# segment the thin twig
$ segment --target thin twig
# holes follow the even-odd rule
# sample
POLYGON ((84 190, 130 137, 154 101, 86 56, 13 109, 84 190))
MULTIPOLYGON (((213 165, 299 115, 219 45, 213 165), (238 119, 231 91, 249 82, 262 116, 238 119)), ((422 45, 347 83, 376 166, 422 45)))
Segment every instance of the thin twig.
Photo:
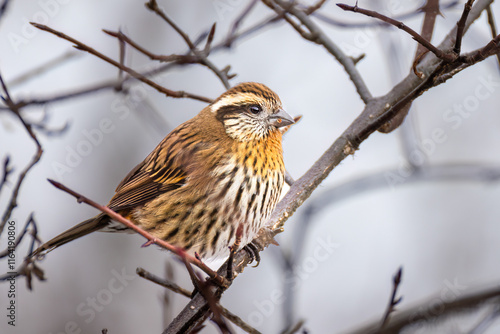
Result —
POLYGON ((389 321, 389 317, 391 313, 395 311, 395 307, 401 302, 402 298, 403 297, 396 298, 397 293, 399 286, 401 282, 402 274, 402 268, 401 266, 393 277, 393 283, 391 297, 381 322, 380 328, 383 329, 389 321))
POLYGON ((184 296, 188 298, 191 298, 191 292, 188 290, 181 287, 175 283, 152 274, 144 269, 139 267, 136 270, 137 275, 159 285, 160 285, 174 292, 184 296))
MULTIPOLYGON (((174 292, 184 296, 190 299, 192 295, 189 290, 185 289, 170 281, 155 275, 149 272, 142 268, 137 268, 136 272, 139 276, 144 278, 150 281, 166 288, 174 292)), ((253 334, 260 334, 260 332, 246 323, 239 317, 219 304, 222 315, 229 320, 234 324, 244 330, 245 332, 253 334)))
MULTIPOLYGON (((320 12, 314 12, 312 16, 328 24, 338 27, 350 29, 364 28, 375 27, 381 27, 385 28, 391 25, 387 23, 382 21, 375 21, 371 20, 366 22, 356 22, 358 23, 342 21, 332 18, 320 12)), ((410 19, 414 17, 421 12, 413 10, 412 11, 397 15, 392 18, 399 20, 403 20, 410 19)), ((461 2, 458 0, 453 0, 441 6, 443 10, 455 7, 455 6, 461 2)))
MULTIPOLYGON (((351 58, 344 54, 344 53, 324 32, 305 12, 292 4, 278 0, 272 1, 281 7, 282 10, 296 17, 303 26, 307 28, 312 39, 314 36, 314 42, 324 47, 329 53, 335 57, 344 68, 354 85, 361 99, 367 104, 372 100, 372 96, 369 90, 351 58)), ((274 10, 276 8, 273 3, 268 2, 272 0, 265 0, 266 5, 274 10)))
POLYGON ((77 49, 87 52, 101 59, 126 72, 133 77, 147 84, 169 97, 178 98, 188 98, 205 102, 212 102, 212 100, 208 98, 183 91, 173 91, 161 86, 138 72, 128 67, 123 65, 99 52, 87 45, 63 33, 42 24, 31 22, 32 25, 39 29, 53 34, 74 44, 77 49))
POLYGON ((9 165, 10 161, 10 157, 8 154, 4 159, 3 167, 3 171, 2 178, 0 182, 0 192, 5 184, 7 183, 9 175, 13 172, 13 168, 9 165))
POLYGON ((169 55, 158 55, 151 52, 144 48, 120 31, 116 32, 104 29, 103 28, 103 32, 124 42, 128 44, 141 53, 153 60, 156 60, 162 62, 174 62, 178 64, 194 63, 198 61, 198 57, 193 55, 179 55, 175 54, 169 55))
POLYGON ((281 334, 294 334, 299 332, 299 331, 303 326, 305 322, 304 320, 299 320, 296 324, 289 328, 281 332, 281 334))
POLYGON ((146 3, 146 7, 157 14, 164 20, 181 36, 188 46, 190 50, 195 56, 199 58, 199 62, 204 65, 212 71, 221 81, 227 90, 231 87, 229 80, 227 71, 220 70, 208 59, 208 55, 210 50, 210 44, 212 40, 215 30, 215 23, 212 27, 208 38, 207 45, 204 51, 198 50, 187 34, 172 20, 168 17, 164 11, 160 8, 155 0, 151 0, 146 3))
POLYGON ((452 54, 447 53, 440 50, 433 45, 419 34, 412 29, 405 25, 403 22, 395 20, 379 13, 378 12, 365 9, 356 6, 352 6, 345 4, 338 3, 337 6, 346 11, 358 12, 365 15, 378 19, 394 26, 406 32, 412 36, 415 40, 437 56, 439 58, 445 61, 450 62, 456 60, 457 56, 452 54))
POLYGON ((448 315, 457 314, 471 310, 489 301, 498 303, 500 298, 500 289, 494 288, 477 292, 460 295, 450 300, 443 300, 442 295, 438 295, 425 302, 399 312, 393 316, 384 329, 380 330, 380 322, 372 323, 356 330, 344 332, 351 334, 390 334, 401 333, 405 329, 417 324, 421 325, 426 322, 430 323, 434 322, 437 318, 442 318, 448 315), (438 313, 436 311, 436 300, 440 301, 438 313))
MULTIPOLYGON (((97 84, 53 96, 34 98, 27 100, 16 101, 19 108, 24 107, 40 105, 64 101, 71 98, 80 97, 102 91, 111 89, 115 89, 116 85, 120 83, 120 82, 114 79, 112 80, 107 80, 97 84)), ((242 39, 258 32, 264 28, 279 21, 280 17, 275 15, 264 19, 241 32, 236 34, 229 39, 217 44, 211 48, 211 53, 225 49, 231 46, 232 43, 238 40, 242 39), (229 46, 225 43, 229 41, 229 46)), ((176 63, 168 63, 151 70, 140 72, 143 76, 148 77, 163 73, 181 64, 176 63)), ((0 110, 7 110, 10 108, 0 106, 0 110)), ((123 80, 127 82, 134 78, 130 77, 123 80)))
MULTIPOLYGON (((9 267, 9 272, 1 276, 0 277, 0 281, 10 280, 11 279, 20 276, 25 276, 28 289, 31 290, 32 288, 32 279, 34 274, 39 280, 45 280, 44 271, 34 263, 33 263, 26 258, 23 262, 21 266, 14 271, 13 269, 9 267)), ((0 254, 0 258, 7 256, 11 251, 11 249, 16 249, 21 242, 28 231, 31 226, 30 232, 31 238, 30 246, 28 248, 27 255, 31 254, 35 248, 35 244, 36 245, 42 244, 38 236, 38 231, 37 224, 34 218, 33 213, 31 213, 21 233, 17 238, 13 247, 9 247, 4 251, 0 254)))
POLYGON ((201 277, 197 276, 192 267, 188 262, 185 257, 181 257, 191 278, 192 281, 195 288, 204 298, 207 302, 210 310, 212 313, 212 320, 221 331, 224 334, 232 334, 232 331, 224 320, 221 313, 221 308, 218 302, 221 296, 212 292, 209 288, 210 282, 202 279, 201 277))
POLYGON ((465 32, 464 30, 466 21, 470 11, 474 2, 474 0, 468 0, 464 6, 464 9, 461 17, 457 23, 457 31, 455 45, 453 49, 453 50, 456 55, 460 55, 461 49, 461 45, 463 37, 465 32))
POLYGON ((305 10, 305 13, 308 15, 310 15, 314 13, 318 10, 325 4, 327 0, 318 0, 317 3, 310 6, 305 10))
POLYGON ((227 35, 226 40, 230 40, 230 37, 234 36, 240 25, 243 21, 249 14, 255 6, 257 4, 258 0, 251 0, 238 17, 232 23, 227 35))
POLYGON ((154 243, 166 249, 171 251, 187 261, 187 262, 195 265, 207 274, 217 283, 223 285, 227 285, 226 280, 211 269, 203 262, 187 253, 180 248, 170 244, 162 240, 157 238, 148 232, 142 229, 127 219, 112 210, 106 206, 101 205, 74 191, 54 180, 48 179, 49 182, 57 188, 66 192, 75 197, 79 203, 83 202, 99 210, 107 215, 114 220, 120 222, 130 229, 143 236, 148 240, 143 246, 146 246, 154 243))
MULTIPOLYGON (((495 21, 491 7, 491 5, 486 8, 488 24, 489 24, 492 37, 493 38, 495 38, 497 35, 497 31, 495 21)), ((496 55, 499 67, 500 69, 500 53, 499 51, 496 55)))
POLYGON ((31 226, 32 228, 31 232, 32 240, 29 248, 28 249, 28 254, 30 254, 34 248, 36 243, 40 243, 38 236, 38 232, 37 225, 32 212, 21 231, 20 235, 18 235, 15 241, 13 246, 8 246, 5 250, 0 252, 0 259, 9 255, 10 251, 9 249, 16 249, 21 242, 31 226))
MULTIPOLYGON (((425 13, 424 19, 422 24, 421 33, 422 38, 427 41, 431 42, 434 30, 436 19, 438 15, 442 15, 440 11, 439 4, 439 0, 427 0, 424 6, 422 6, 419 10, 425 13)), ((428 52, 425 46, 419 43, 417 47, 417 50, 415 54, 415 59, 420 58, 423 53, 428 52)))
POLYGON ((30 124, 28 124, 20 114, 20 109, 16 103, 12 99, 1 74, 0 75, 0 84, 4 92, 5 96, 2 97, 7 106, 16 116, 20 121, 25 129, 36 145, 36 151, 30 162, 20 174, 14 188, 8 204, 5 210, 0 223, 0 233, 1 235, 7 221, 10 217, 17 204, 17 200, 21 186, 26 176, 33 166, 38 163, 43 153, 42 147, 30 124))

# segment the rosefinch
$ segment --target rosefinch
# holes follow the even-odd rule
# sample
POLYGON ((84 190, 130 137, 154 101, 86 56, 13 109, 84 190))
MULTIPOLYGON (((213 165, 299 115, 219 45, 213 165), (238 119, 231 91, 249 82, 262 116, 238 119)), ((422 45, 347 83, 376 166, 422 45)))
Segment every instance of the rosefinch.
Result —
MULTIPOLYGON (((285 177, 285 169, 283 161, 280 127, 292 124, 294 119, 284 111, 279 97, 265 85, 257 83, 242 83, 230 89, 201 111, 198 115, 179 126, 166 136, 152 152, 123 179, 107 207, 127 218, 156 237, 184 249, 191 254, 196 253, 202 257, 216 257, 228 254, 228 248, 236 241, 236 230, 242 223, 241 247, 251 242, 275 207, 281 195, 285 177)), ((122 224, 111 220, 107 215, 102 213, 73 227, 39 247, 31 256, 46 252, 94 231, 115 232, 132 232, 122 224)))

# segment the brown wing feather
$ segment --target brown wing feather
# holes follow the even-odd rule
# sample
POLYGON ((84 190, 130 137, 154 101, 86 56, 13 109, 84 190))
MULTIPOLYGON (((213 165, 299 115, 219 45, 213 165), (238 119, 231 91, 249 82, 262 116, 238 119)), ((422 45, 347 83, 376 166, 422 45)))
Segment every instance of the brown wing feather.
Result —
POLYGON ((177 158, 175 153, 168 150, 172 145, 180 141, 176 133, 171 133, 171 135, 167 136, 144 161, 137 165, 121 182, 117 187, 115 194, 109 203, 108 206, 115 211, 127 210, 147 203, 161 194, 178 188, 184 184, 187 176, 187 167, 177 158), (164 166, 158 170, 158 166, 164 166), (168 156, 166 152, 171 152, 168 156))

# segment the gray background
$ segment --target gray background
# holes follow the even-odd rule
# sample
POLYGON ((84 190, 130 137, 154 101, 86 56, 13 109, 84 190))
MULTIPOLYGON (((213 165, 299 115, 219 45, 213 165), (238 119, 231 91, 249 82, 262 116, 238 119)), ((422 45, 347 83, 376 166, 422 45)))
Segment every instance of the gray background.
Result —
MULTIPOLYGON (((401 129, 389 134, 374 133, 354 156, 342 161, 308 201, 317 201, 323 191, 358 178, 396 168, 403 169, 402 182, 395 187, 386 182, 374 190, 342 196, 315 217, 303 241, 305 247, 297 261, 295 320, 304 319, 311 333, 344 332, 381 317, 391 292, 391 278, 399 266, 404 266, 401 310, 430 298, 436 302, 436 313, 442 303, 476 290, 497 285, 500 272, 499 184, 494 182, 459 181, 406 183, 405 158, 402 150, 401 129), (333 252, 323 252, 324 244, 334 243, 333 252)), ((51 186, 45 178, 53 178, 103 204, 112 196, 115 186, 175 126, 195 115, 206 104, 186 99, 170 99, 141 84, 128 97, 108 91, 44 106, 50 117, 50 125, 56 127, 70 121, 70 128, 63 137, 39 136, 45 151, 41 161, 29 174, 23 186, 13 217, 20 228, 33 211, 44 241, 98 212, 51 186), (58 176, 53 166, 66 163, 68 152, 86 140, 85 131, 93 131, 105 117, 111 120, 113 130, 68 172, 58 176), (115 107, 126 105, 130 112, 122 120, 115 107), (151 115, 157 112, 163 121, 151 121, 151 115)), ((108 297, 115 270, 133 276, 137 266, 163 276, 166 260, 174 265, 176 282, 191 290, 191 285, 185 271, 170 254, 155 247, 141 249, 142 237, 96 233, 52 252, 41 264, 49 280, 34 283, 34 291, 27 291, 23 279, 17 282, 18 327, 8 327, 2 311, 0 326, 1 333, 51 333, 70 332, 73 322, 84 333, 99 333, 105 327, 112 333, 158 333, 164 328, 163 314, 176 315, 188 301, 176 295, 165 313, 162 303, 164 289, 137 277, 127 282, 91 320, 76 310, 90 298, 108 297)), ((305 116, 286 136, 283 150, 288 171, 298 179, 364 108, 342 67, 320 47, 302 39, 290 26, 280 23, 237 43, 232 50, 214 53, 211 59, 220 67, 230 64, 237 77, 231 82, 262 81, 279 94, 289 114, 305 116)), ((122 30, 149 50, 160 54, 181 53, 187 50, 180 37, 160 19, 144 8, 143 1, 12 1, 0 24, 0 70, 7 81, 71 49, 70 43, 26 26, 26 21, 49 17, 48 25, 80 40, 115 59, 119 56, 117 42, 100 29, 122 30), (12 44, 13 35, 24 37, 26 43, 12 44)), ((417 131, 420 142, 430 139, 434 130, 443 129, 446 139, 426 155, 427 163, 499 165, 500 83, 497 64, 493 57, 423 95, 415 103, 406 126, 417 131), (473 101, 491 75, 493 92, 475 106, 456 128, 445 118, 455 106, 473 101)), ((396 29, 341 29, 322 25, 331 38, 353 57, 365 52, 367 56, 357 66, 374 96, 384 94, 407 74, 417 45, 409 36, 396 29)), ((283 330, 282 297, 283 279, 275 245, 263 253, 259 268, 247 268, 222 299, 222 304, 266 334, 283 330)), ((92 56, 85 54, 35 79, 10 89, 16 99, 51 95, 116 77, 116 68, 92 56)), ((247 2, 234 0, 200 1, 160 1, 165 11, 193 37, 217 22, 216 42, 222 39, 234 18, 245 8, 247 2), (221 2, 227 11, 216 11, 221 2)), ((177 68, 155 80, 166 87, 216 97, 225 90, 217 78, 205 68, 195 65, 177 68)), ((0 158, 9 153, 17 175, 31 157, 35 147, 19 123, 10 113, 0 113, 0 158)), ((483 15, 464 38, 464 51, 484 45, 491 37, 483 15)), ((438 18, 434 40, 437 45, 459 18, 463 3, 438 18)), ((394 15, 419 7, 412 2, 395 1, 359 4, 394 15)), ((300 211, 286 223, 285 232, 278 238, 283 250, 295 249, 294 232, 298 226, 300 211)), ((345 13, 329 2, 322 12, 343 21, 368 22, 360 15, 345 13)), ((149 68, 151 61, 129 49, 127 64, 137 69, 149 68)), ((445 328, 468 329, 478 318, 453 319, 445 328)), ((244 26, 272 13, 259 4, 244 26)), ((5 309, 7 285, 0 283, 1 309, 5 309)), ((422 15, 404 21, 419 31, 422 15)), ((40 119, 40 109, 28 108, 25 117, 40 119)), ((3 209, 10 195, 9 187, 0 196, 3 209)), ((500 8, 496 2, 492 8, 499 18, 500 8)), ((217 332, 209 323, 206 332, 217 332)), ((25 247, 17 253, 20 262, 25 247)))

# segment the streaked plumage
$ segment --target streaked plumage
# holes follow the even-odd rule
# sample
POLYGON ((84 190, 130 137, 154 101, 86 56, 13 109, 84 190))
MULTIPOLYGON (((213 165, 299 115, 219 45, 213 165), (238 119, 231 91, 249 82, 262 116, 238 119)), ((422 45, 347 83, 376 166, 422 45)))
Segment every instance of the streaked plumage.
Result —
MULTIPOLYGON (((159 238, 186 249, 191 254, 197 253, 202 257, 212 257, 228 254, 228 247, 234 243, 238 224, 243 223, 242 246, 248 244, 254 237, 274 208, 280 197, 283 188, 285 171, 282 154, 280 127, 293 123, 293 119, 283 110, 279 97, 266 86, 256 83, 242 83, 227 91, 193 118, 182 124, 167 135, 146 159, 133 169, 118 186, 108 206, 159 238)), ((84 235, 97 230, 108 232, 128 231, 124 225, 112 221, 103 213, 70 229, 41 246, 33 255, 50 250, 84 235)))

